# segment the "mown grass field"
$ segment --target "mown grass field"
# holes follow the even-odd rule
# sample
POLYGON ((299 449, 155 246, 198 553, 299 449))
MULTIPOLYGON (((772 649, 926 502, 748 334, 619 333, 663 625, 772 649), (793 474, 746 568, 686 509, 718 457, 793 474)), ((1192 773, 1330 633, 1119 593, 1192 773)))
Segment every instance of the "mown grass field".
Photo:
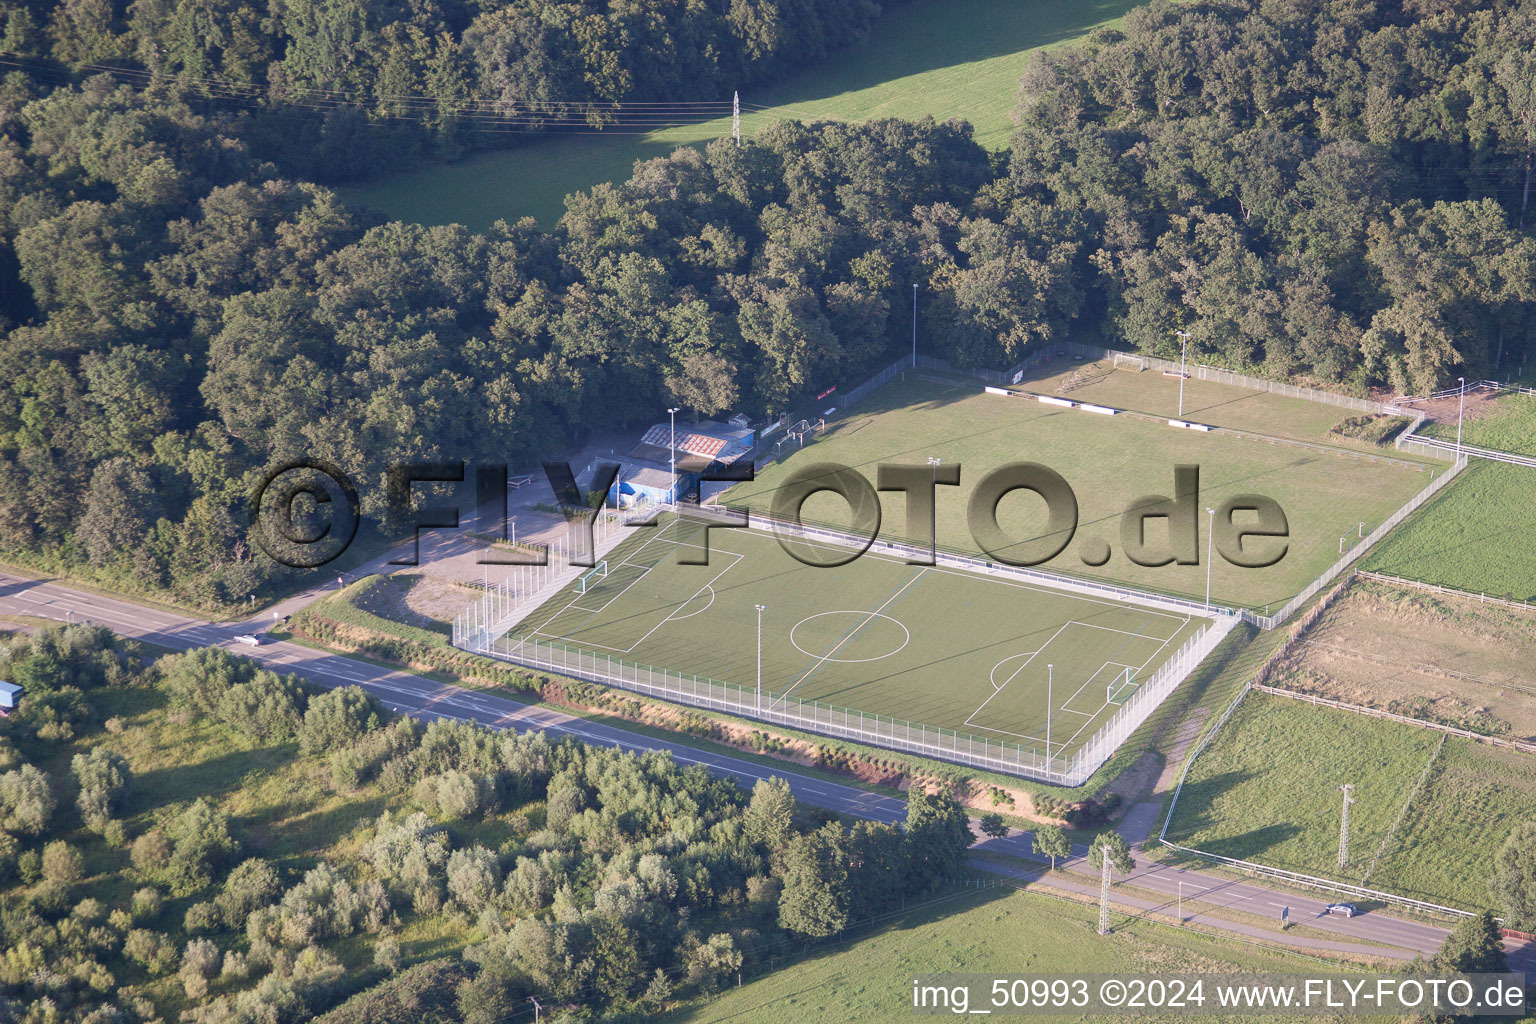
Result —
MULTIPOLYGON (((1112 934, 1096 935, 1096 909, 1011 890, 985 890, 977 895, 911 911, 878 928, 813 952, 799 962, 725 992, 707 1003, 661 1016, 659 1024, 710 1024, 751 1021, 755 1024, 848 1024, 906 1019, 911 1013, 913 975, 939 972, 1021 974, 1116 972, 1289 972, 1318 970, 1317 964, 1236 942, 1116 916, 1112 934)), ((1270 1018, 1212 1014, 1202 1020, 1255 1022, 1270 1018)), ((1134 1019, 1147 1022, 1181 1019, 1143 1012, 1134 1019)), ((1072 1016, 1075 1021, 1124 1020, 1112 1017, 1072 1016)))
MULTIPOLYGON (((856 468, 873 482, 880 462, 924 465, 928 456, 963 465, 960 486, 937 488, 938 545, 967 553, 979 553, 966 516, 974 485, 989 471, 1020 460, 1041 463, 1059 473, 1074 490, 1079 509, 1077 533, 1063 551, 1041 567, 1204 600, 1207 578, 1204 549, 1197 552, 1201 564, 1142 567, 1126 557, 1121 544, 1121 516, 1139 497, 1173 494, 1176 464, 1198 464, 1201 488, 1195 516, 1237 494, 1260 493, 1278 502, 1288 518, 1289 534, 1285 556, 1269 568, 1241 568, 1217 556, 1210 581, 1214 601, 1258 608, 1285 603, 1338 558, 1340 545, 1379 523, 1430 482, 1429 472, 1418 464, 1369 460, 1287 444, 1272 444, 1231 434, 1179 431, 1162 421, 1128 416, 1109 417, 1013 397, 984 394, 978 383, 919 373, 885 386, 809 445, 760 471, 755 482, 734 487, 728 499, 765 512, 785 479, 803 467, 826 461, 856 468), (1084 564, 1095 540, 1110 545, 1112 557, 1098 568, 1084 564)), ((1026 543, 1037 553, 1048 535, 1043 502, 1026 492, 1014 492, 997 506, 1002 531, 1021 542, 1001 550, 1016 557, 1026 543)), ((805 519, 847 526, 847 505, 834 495, 820 494, 805 502, 805 519)), ((883 533, 905 540, 901 498, 886 497, 883 533)), ((1154 519, 1146 527, 1149 543, 1166 538, 1166 524, 1154 519)), ((1198 523, 1200 544, 1207 535, 1204 521, 1198 523)))
MULTIPOLYGON (((1137 688, 1206 624, 1206 620, 946 568, 914 565, 873 551, 840 567, 811 567, 790 556, 771 534, 754 530, 712 531, 706 565, 678 564, 682 556, 703 560, 697 534, 674 520, 625 540, 607 559, 608 573, 582 592, 574 583, 527 616, 499 646, 518 658, 523 637, 553 645, 555 657, 580 656, 582 665, 604 673, 644 666, 715 680, 750 705, 758 666, 756 605, 763 605, 761 663, 764 708, 781 707, 794 698, 854 710, 853 723, 894 718, 1045 754, 1048 734, 1053 754, 1072 754, 1091 738, 1137 688)), ((849 550, 820 546, 816 557, 847 557, 849 550)))
POLYGON ((1200 379, 1195 368, 1184 382, 1181 413, 1180 380, 1157 371, 1115 366, 1109 359, 1085 364, 1068 359, 1056 359, 1035 366, 1016 389, 1042 394, 1050 394, 1170 418, 1175 418, 1272 437, 1286 438, 1353 450, 1411 462, 1432 461, 1333 431, 1344 419, 1359 415, 1348 408, 1200 379))
POLYGON ((1365 558, 1363 568, 1478 593, 1528 600, 1536 598, 1536 523, 1536 469, 1475 459, 1455 481, 1393 531, 1365 558))
POLYGON ((1536 819, 1536 755, 1449 738, 1420 798, 1416 799, 1399 828, 1397 841, 1379 863, 1368 884, 1408 896, 1472 908, 1502 909, 1493 904, 1486 887, 1498 852, 1516 823, 1536 819))
POLYGON ((1515 823, 1536 816, 1536 772, 1530 758, 1451 737, 1440 750, 1424 788, 1409 805, 1409 797, 1439 746, 1443 733, 1253 692, 1192 766, 1168 830, 1168 838, 1184 846, 1280 868, 1357 883, 1439 903, 1471 909, 1490 907, 1487 884, 1494 855, 1515 823), (1342 783, 1356 786, 1351 814, 1349 866, 1341 870, 1337 863, 1342 783))
MULTIPOLYGON (((742 103, 769 107, 743 115, 743 132, 752 133, 781 120, 860 120, 880 117, 965 119, 974 126, 978 142, 994 150, 1007 146, 1019 78, 1030 50, 1072 43, 1097 26, 1115 21, 1137 3, 1132 0, 1030 0, 1024 4, 994 0, 911 0, 889 5, 864 44, 836 54, 781 83, 744 92, 742 103)), ((426 223, 460 223, 479 231, 497 220, 534 216, 547 228, 564 212, 564 196, 602 182, 628 180, 635 161, 664 156, 682 145, 700 146, 731 133, 730 118, 638 134, 580 134, 543 138, 514 149, 479 154, 457 163, 426 168, 341 190, 347 201, 375 206, 396 219, 426 223)), ((728 95, 676 97, 685 100, 730 99, 728 95)))

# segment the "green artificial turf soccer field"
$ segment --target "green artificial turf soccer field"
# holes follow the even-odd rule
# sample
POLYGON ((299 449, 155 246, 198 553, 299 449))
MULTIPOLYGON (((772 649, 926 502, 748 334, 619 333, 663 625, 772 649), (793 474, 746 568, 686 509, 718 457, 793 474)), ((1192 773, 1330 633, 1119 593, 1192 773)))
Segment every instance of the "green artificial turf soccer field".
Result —
POLYGON ((681 523, 670 521, 624 541, 607 559, 608 571, 582 591, 574 584, 528 616, 499 646, 510 653, 521 638, 538 639, 640 665, 703 676, 752 690, 756 682, 756 604, 764 604, 762 649, 765 707, 792 696, 1044 751, 1048 687, 1051 695, 1051 750, 1070 755, 1091 737, 1124 700, 1203 625, 1206 621, 941 567, 914 566, 873 552, 835 569, 806 566, 785 552, 772 535, 756 530, 712 530, 708 566, 678 564, 678 547, 700 550, 681 523))
MULTIPOLYGON (((880 462, 924 465, 930 456, 963 466, 960 486, 937 488, 939 547, 979 554, 967 522, 967 503, 976 483, 989 471, 1016 460, 1042 463, 1068 480, 1079 506, 1078 528, 1070 544, 1042 568, 1203 600, 1207 581, 1205 511, 1240 493, 1258 493, 1278 501, 1286 514, 1291 532, 1285 557, 1267 569, 1240 568, 1217 556, 1211 580, 1214 601, 1259 609, 1283 604, 1336 560, 1342 547, 1377 525, 1429 483, 1440 467, 1405 461, 1380 460, 1215 432, 1201 433, 1169 427, 1165 421, 1121 415, 1111 417, 1043 404, 1027 398, 985 394, 978 382, 913 371, 874 393, 843 419, 835 419, 818 439, 760 471, 755 482, 734 487, 728 500, 765 513, 785 480, 799 468, 826 461, 856 468, 873 483, 880 462), (1198 564, 1150 567, 1133 564, 1121 551, 1121 514, 1142 495, 1173 495, 1175 466, 1182 463, 1200 466, 1198 564), (1107 542, 1113 551, 1108 562, 1097 568, 1085 564, 1084 556, 1095 541, 1107 542)), ((1044 503, 1026 491, 1005 497, 998 509, 1000 526, 1022 544, 1045 535, 1044 503)), ((847 505, 834 495, 819 494, 804 504, 804 519, 847 528, 847 505)), ((905 540, 901 495, 885 496, 882 534, 905 540)), ((1292 400, 1275 398, 1270 415, 1283 427, 1292 400)), ((1272 395, 1249 403, 1248 424, 1264 420, 1261 414, 1272 395)), ((1149 539, 1156 540, 1165 527, 1156 519, 1147 526, 1149 539)), ((1158 377, 1169 389, 1177 389, 1177 380, 1158 377)))

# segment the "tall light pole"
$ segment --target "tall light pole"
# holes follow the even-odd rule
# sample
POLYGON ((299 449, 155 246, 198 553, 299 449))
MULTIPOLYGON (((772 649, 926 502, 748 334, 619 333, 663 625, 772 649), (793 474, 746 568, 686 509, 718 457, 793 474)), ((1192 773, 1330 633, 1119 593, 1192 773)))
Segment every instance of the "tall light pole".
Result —
POLYGON ((936 504, 937 482, 937 468, 942 464, 942 458, 928 457, 927 462, 932 467, 933 481, 933 493, 935 497, 935 501, 931 523, 931 553, 936 561, 936 529, 937 515, 936 504))
POLYGON ((1187 342, 1190 336, 1187 331, 1177 331, 1176 334, 1181 340, 1180 382, 1178 411, 1178 415, 1181 419, 1184 393, 1184 384, 1187 377, 1187 342))
POLYGON ((757 712, 760 716, 762 710, 761 698, 762 688, 762 615, 765 609, 764 605, 758 603, 755 607, 757 612, 757 661, 756 700, 757 712))
POLYGON ((675 414, 681 407, 673 407, 668 409, 671 425, 671 439, 669 445, 671 477, 672 476, 671 497, 672 504, 676 505, 678 498, 677 489, 675 430, 675 414))
POLYGON ((1213 560, 1214 519, 1215 509, 1208 507, 1208 539, 1207 574, 1206 610, 1210 611, 1211 601, 1211 587, 1213 560))
POLYGON ((1048 664, 1048 692, 1046 733, 1047 751, 1047 771, 1050 772, 1051 742, 1051 724, 1053 705, 1052 691, 1053 687, 1053 665, 1048 664))
POLYGON ((1462 425, 1463 419, 1466 384, 1464 377, 1460 377, 1460 395, 1458 417, 1457 446, 1457 455, 1459 460, 1462 453, 1462 425))
POLYGON ((1185 920, 1182 907, 1183 895, 1183 887, 1186 883, 1182 880, 1178 880, 1179 891, 1178 896, 1178 918, 1181 925, 1185 923, 1185 920))
POLYGON ((1348 863, 1349 823, 1349 807, 1355 801, 1353 796, 1354 784, 1345 784, 1339 787, 1343 794, 1338 862, 1338 868, 1343 869, 1347 868, 1348 863))
POLYGON ((917 366, 917 354, 916 350, 917 344, 917 310, 918 284, 914 282, 913 286, 912 320, 912 366, 915 370, 917 366))

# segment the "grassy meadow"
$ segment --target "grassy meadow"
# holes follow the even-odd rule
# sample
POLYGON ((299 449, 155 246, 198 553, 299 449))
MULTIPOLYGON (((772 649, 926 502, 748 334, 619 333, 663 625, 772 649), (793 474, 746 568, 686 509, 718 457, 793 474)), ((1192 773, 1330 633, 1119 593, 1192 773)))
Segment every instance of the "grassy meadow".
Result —
POLYGON ((1253 692, 1192 766, 1168 830, 1168 839, 1215 854, 1355 883, 1465 909, 1491 908, 1487 887, 1494 855, 1515 823, 1536 816, 1536 767, 1528 756, 1450 737, 1440 746, 1443 733, 1253 692), (1356 786, 1351 814, 1349 866, 1341 870, 1337 862, 1342 783, 1356 786), (1431 770, 1423 788, 1408 802, 1427 766, 1431 770))
POLYGON ((1536 535, 1536 470, 1511 464, 1474 460, 1453 483, 1389 534, 1364 560, 1363 568, 1468 591, 1523 600, 1536 599, 1536 547, 1529 539, 1536 535))
MULTIPOLYGON (((1111 935, 1096 935, 1097 909, 1036 895, 1001 888, 910 911, 879 928, 812 952, 799 962, 722 993, 710 1002, 661 1016, 658 1024, 714 1024, 722 1022, 850 1024, 875 1020, 892 1021, 911 1016, 912 978, 915 973, 1000 973, 1008 975, 1123 971, 1196 973, 1318 970, 1314 963, 1236 942, 1117 916, 1111 935)), ((1211 1015, 1203 1020, 1256 1022, 1269 1017, 1211 1015)), ((1177 1019, 1144 1013, 1135 1019, 1146 1022, 1177 1019)), ((1125 1018, 1077 1016, 1071 1020, 1104 1021, 1125 1018)))
MULTIPOLYGON (((977 142, 998 151, 1008 144, 1018 80, 1031 50, 1074 42, 1094 28, 1115 21, 1136 4, 1133 0, 1031 0, 1025 4, 993 0, 911 0, 894 4, 879 18, 865 44, 837 53, 782 82, 743 93, 743 132, 751 134, 781 120, 860 120, 880 117, 965 119, 975 127, 977 142)), ((584 133, 542 137, 511 149, 477 154, 457 163, 428 167, 340 190, 348 201, 377 207, 394 219, 426 223, 461 223, 476 231, 498 220, 533 216, 547 228, 564 212, 564 196, 602 182, 628 180, 635 161, 664 156, 680 146, 702 145, 731 133, 729 117, 643 133, 584 133)), ((717 97, 687 96, 678 99, 705 100, 717 97)))
MULTIPOLYGON (((1482 414, 1465 420, 1462 425, 1462 437, 1464 444, 1536 457, 1536 396, 1515 393, 1501 396, 1482 409, 1482 414)), ((1453 420, 1426 423, 1422 433, 1445 440, 1455 441, 1457 432, 1457 423, 1453 420)))

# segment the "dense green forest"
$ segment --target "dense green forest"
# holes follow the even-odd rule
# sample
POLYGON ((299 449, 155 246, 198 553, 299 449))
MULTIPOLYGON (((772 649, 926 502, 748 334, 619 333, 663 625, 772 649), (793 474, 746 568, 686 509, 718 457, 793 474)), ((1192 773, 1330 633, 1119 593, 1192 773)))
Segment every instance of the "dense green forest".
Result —
MULTIPOLYGON (((833 384, 849 383, 908 344, 912 286, 919 285, 922 347, 965 364, 999 366, 1066 336, 1172 353, 1177 328, 1192 334, 1192 357, 1275 376, 1420 392, 1466 376, 1508 374, 1529 355, 1536 270, 1529 183, 1536 134, 1536 1, 1154 3, 1078 47, 1035 58, 1021 84, 1020 125, 1009 154, 985 153, 962 122, 783 123, 737 147, 726 141, 638 164, 631 180, 575 194, 554 230, 502 223, 483 233, 375 221, 295 173, 288 141, 332 120, 270 91, 243 107, 212 102, 184 78, 9 73, 0 85, 0 308, 5 318, 0 396, 0 554, 218 606, 275 588, 278 573, 245 539, 243 502, 260 467, 297 454, 330 459, 358 480, 367 513, 382 513, 384 466, 436 458, 529 462, 594 427, 646 421, 670 403, 701 411, 778 412, 833 384)), ((57 48, 97 3, 11 9, 9 33, 57 48)), ((210 7, 207 25, 244 18, 210 7)), ((172 8, 136 3, 132 20, 172 8)))
POLYGON ((0 1020, 29 1024, 188 1021, 204 1024, 286 1024, 323 1017, 331 1024, 442 1020, 496 1024, 540 998, 553 1020, 631 1019, 762 970, 806 944, 887 912, 958 877, 971 837, 964 811, 945 794, 913 794, 905 827, 806 816, 777 778, 750 792, 662 755, 637 755, 447 720, 424 723, 392 715, 357 687, 319 691, 214 648, 163 657, 148 668, 105 629, 74 625, 0 640, 0 676, 26 682, 24 711, 0 724, 0 1020))

